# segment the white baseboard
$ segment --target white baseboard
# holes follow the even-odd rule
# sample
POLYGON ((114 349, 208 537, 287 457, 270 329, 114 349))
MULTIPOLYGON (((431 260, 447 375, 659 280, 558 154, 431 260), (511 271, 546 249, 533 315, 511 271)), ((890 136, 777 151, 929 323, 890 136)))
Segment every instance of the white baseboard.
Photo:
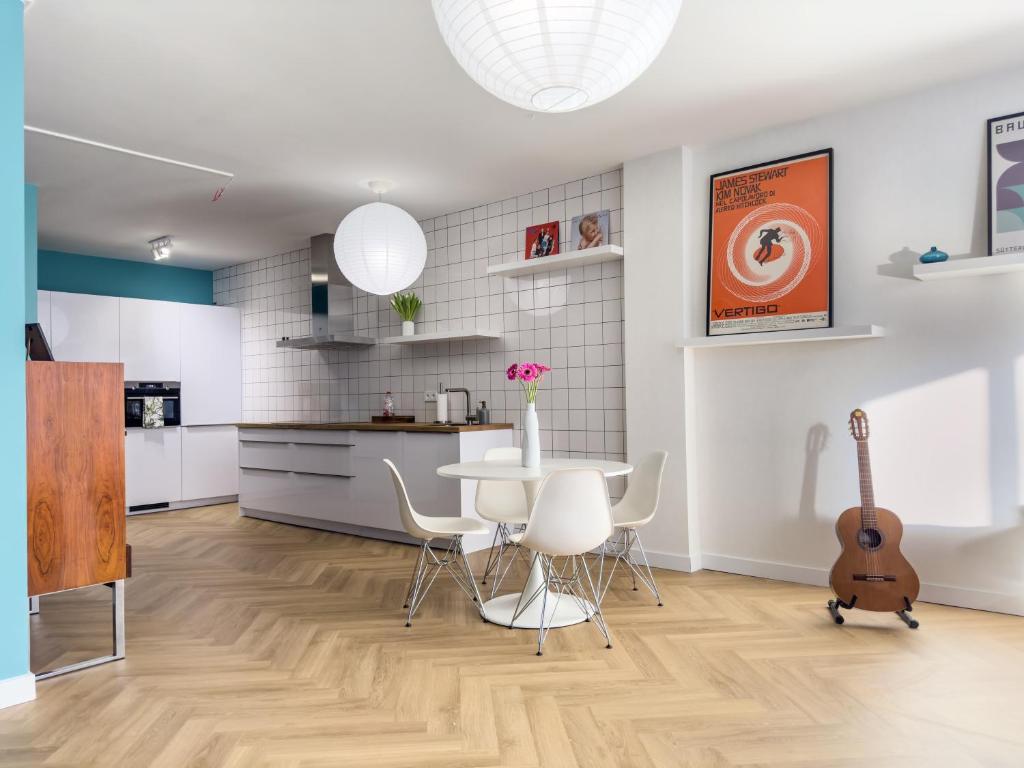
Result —
POLYGON ((1024 596, 1005 594, 996 592, 936 584, 922 584, 919 600, 926 602, 1015 615, 1024 616, 1024 596))
POLYGON ((133 516, 200 507, 217 505, 229 503, 236 503, 239 497, 235 495, 169 502, 167 506, 152 509, 130 510, 126 512, 127 516, 133 516))
POLYGON ((704 569, 763 578, 828 587, 828 571, 824 569, 768 561, 756 560, 704 553, 701 558, 704 569))
MULTIPOLYGON (((827 587, 829 570, 821 568, 703 553, 702 564, 705 569, 769 579, 827 587)), ((928 583, 923 583, 918 601, 988 611, 1024 616, 1024 597, 995 592, 928 583)))
POLYGON ((36 698, 36 683, 34 674, 30 672, 19 676, 0 680, 0 709, 31 701, 36 698))
MULTIPOLYGON (((700 563, 693 564, 691 557, 684 555, 655 551, 646 548, 647 557, 651 566, 654 567, 686 572, 693 572, 700 569, 700 563)), ((635 557, 639 560, 639 552, 635 548, 633 551, 635 557)))

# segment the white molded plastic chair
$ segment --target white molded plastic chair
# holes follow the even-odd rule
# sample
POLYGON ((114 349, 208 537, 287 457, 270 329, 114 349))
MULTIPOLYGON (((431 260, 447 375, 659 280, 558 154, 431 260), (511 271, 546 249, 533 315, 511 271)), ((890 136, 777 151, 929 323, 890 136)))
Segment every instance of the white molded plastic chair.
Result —
MULTIPOLYGON (((491 593, 493 597, 521 551, 518 542, 512 537, 528 523, 529 512, 526 494, 522 483, 518 481, 504 481, 482 480, 477 483, 475 502, 476 513, 483 519, 496 524, 495 534, 481 583, 486 584, 487 578, 493 575, 491 593), (502 565, 503 557, 511 549, 511 553, 503 570, 502 565)), ((484 461, 506 460, 520 462, 522 449, 514 447, 489 448, 484 455, 484 461)))
MULTIPOLYGON (((655 580, 637 531, 652 520, 658 508, 663 472, 668 456, 666 451, 654 451, 639 463, 630 477, 625 496, 611 509, 617 538, 613 545, 615 559, 601 594, 602 599, 609 586, 620 560, 629 568, 633 581, 633 590, 637 589, 637 578, 650 590, 657 600, 659 606, 663 605, 655 580), (635 544, 643 561, 642 566, 633 558, 632 551, 635 544)), ((602 561, 608 547, 602 545, 602 561)))
POLYGON ((532 549, 544 575, 544 583, 531 595, 521 594, 509 628, 531 603, 538 598, 542 599, 541 620, 538 630, 538 655, 542 655, 543 645, 551 620, 563 596, 567 594, 598 628, 611 649, 610 633, 600 609, 600 575, 596 583, 592 579, 585 555, 601 545, 612 534, 613 526, 606 482, 601 470, 596 468, 575 468, 552 471, 541 483, 526 529, 520 539, 521 546, 532 549), (550 599, 556 600, 552 610, 547 612, 550 599), (555 559, 564 558, 560 564, 555 559))
POLYGON ((411 581, 404 606, 408 611, 406 626, 411 626, 412 619, 440 571, 445 569, 467 596, 475 602, 482 617, 483 613, 482 601, 468 560, 462 545, 462 537, 466 534, 487 533, 488 529, 481 521, 459 517, 437 517, 418 514, 412 507, 402 478, 393 462, 384 458, 384 463, 390 471, 396 492, 402 522, 406 533, 423 541, 411 581), (449 544, 441 559, 437 557, 429 543, 436 538, 449 538, 449 544))

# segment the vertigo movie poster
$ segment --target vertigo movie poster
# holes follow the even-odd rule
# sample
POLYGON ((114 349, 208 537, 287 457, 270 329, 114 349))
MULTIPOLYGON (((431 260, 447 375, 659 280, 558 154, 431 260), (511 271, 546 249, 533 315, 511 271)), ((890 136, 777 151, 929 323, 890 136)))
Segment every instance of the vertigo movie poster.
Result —
POLYGON ((707 332, 708 336, 832 327, 831 285, 832 233, 832 149, 828 149, 711 176, 707 332))
POLYGON ((988 144, 989 148, 989 207, 990 221, 989 254, 996 255, 1024 251, 1024 112, 989 120, 988 144))

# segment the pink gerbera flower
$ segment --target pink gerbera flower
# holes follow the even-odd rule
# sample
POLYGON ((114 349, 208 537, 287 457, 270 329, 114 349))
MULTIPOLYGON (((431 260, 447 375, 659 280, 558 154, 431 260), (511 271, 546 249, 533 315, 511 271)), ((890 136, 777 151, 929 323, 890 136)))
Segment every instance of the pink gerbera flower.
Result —
POLYGON ((532 382, 540 376, 540 372, 534 363, 523 363, 519 369, 519 378, 525 382, 532 382))
POLYGON ((518 365, 514 363, 509 366, 506 372, 507 377, 509 381, 513 381, 516 379, 518 371, 518 365))

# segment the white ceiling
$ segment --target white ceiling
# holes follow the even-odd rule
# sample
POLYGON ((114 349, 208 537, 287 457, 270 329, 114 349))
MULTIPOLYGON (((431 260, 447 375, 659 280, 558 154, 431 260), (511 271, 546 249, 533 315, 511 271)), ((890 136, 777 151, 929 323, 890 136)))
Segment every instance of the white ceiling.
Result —
POLYGON ((178 244, 169 263, 210 269, 304 246, 311 234, 334 230, 343 214, 371 197, 360 185, 376 177, 398 182, 389 199, 419 218, 465 208, 614 167, 622 161, 677 144, 703 144, 944 81, 1024 63, 1024 2, 1014 0, 894 0, 685 0, 682 14, 665 50, 648 72, 624 92, 593 108, 563 115, 529 115, 488 95, 457 67, 436 30, 429 0, 35 0, 26 14, 26 121, 31 125, 232 172, 237 176, 219 202, 210 201, 222 179, 41 137, 27 136, 27 176, 40 186, 40 247, 148 261, 147 239, 171 233, 178 244))

